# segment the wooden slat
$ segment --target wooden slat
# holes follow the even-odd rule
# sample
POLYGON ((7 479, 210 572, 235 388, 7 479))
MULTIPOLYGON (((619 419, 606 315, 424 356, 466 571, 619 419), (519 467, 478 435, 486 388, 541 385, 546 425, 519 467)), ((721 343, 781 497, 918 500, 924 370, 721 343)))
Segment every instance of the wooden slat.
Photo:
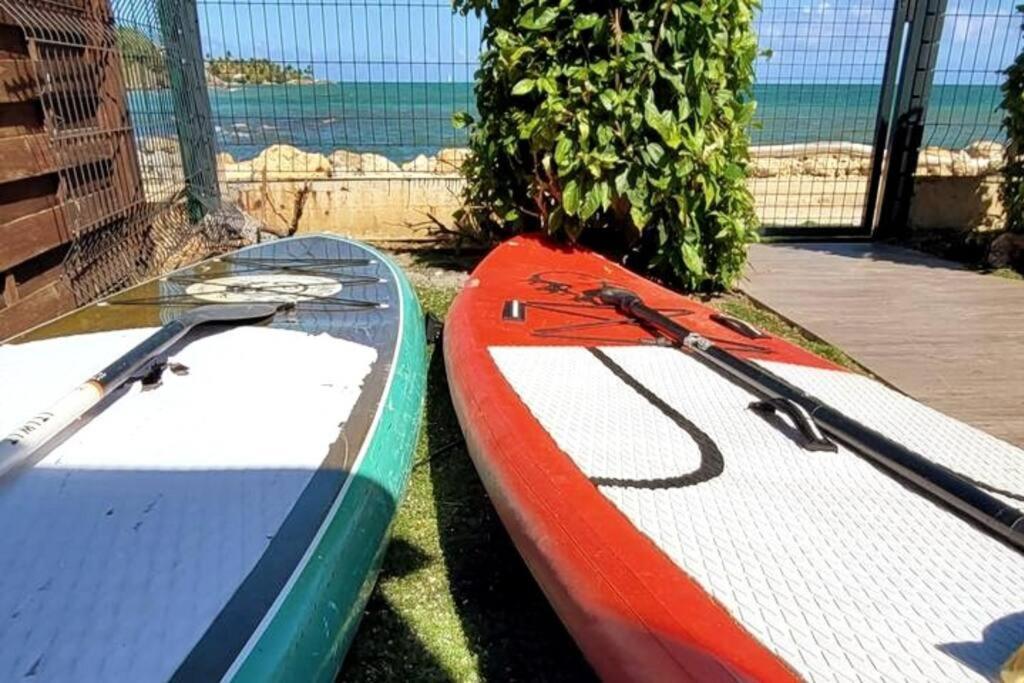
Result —
POLYGON ((13 58, 28 55, 28 50, 27 43, 21 30, 15 26, 0 24, 0 59, 13 58))
POLYGON ((49 60, 34 66, 32 60, 27 57, 0 59, 0 103, 26 102, 39 99, 42 94, 37 82, 36 68, 41 69, 45 75, 49 96, 97 100, 100 87, 100 74, 94 69, 85 68, 71 60, 49 60))
POLYGON ((61 204, 20 218, 0 226, 0 272, 71 241, 74 227, 84 228, 96 227, 99 221, 110 221, 135 208, 137 204, 127 204, 121 201, 121 193, 117 188, 107 187, 82 198, 66 201, 61 204))
POLYGON ((1024 446, 1024 364, 1019 360, 1024 341, 1024 283, 968 271, 957 264, 898 247, 876 244, 778 244, 752 246, 749 269, 742 289, 753 298, 816 335, 838 346, 874 373, 919 400, 951 416, 1018 445, 1024 446))
POLYGON ((35 101, 26 101, 28 102, 0 104, 0 138, 5 138, 37 134, 43 132, 43 117, 40 103, 35 101))
POLYGON ((46 134, 36 134, 0 139, 0 182, 5 182, 52 173, 68 167, 77 166, 111 158, 115 149, 109 133, 90 139, 83 139, 71 148, 59 153, 54 144, 46 134))
POLYGON ((0 184, 0 224, 9 222, 25 215, 38 212, 56 205, 60 202, 56 195, 59 186, 58 177, 54 175, 49 175, 8 183, 0 184))
POLYGON ((20 299, 12 306, 0 309, 0 341, 72 310, 76 307, 75 297, 62 278, 58 279, 20 299))
MULTIPOLYGON (((31 22, 31 27, 15 26, 15 18, 0 7, 0 340, 72 309, 79 303, 71 287, 78 287, 63 265, 73 241, 72 234, 84 230, 104 230, 142 210, 144 198, 132 134, 128 119, 119 55, 111 43, 109 27, 112 17, 109 0, 58 0, 19 20, 31 22), (63 45, 44 39, 56 24, 75 33, 63 38, 83 46, 63 45), (44 109, 55 129, 44 131, 44 109), (39 40, 28 40, 22 31, 38 34, 39 40), (44 74, 45 91, 38 85, 44 74)), ((18 0, 36 5, 39 0, 18 0)))
POLYGON ((0 103, 22 102, 38 98, 39 96, 33 65, 28 57, 22 58, 8 58, 0 59, 0 103))

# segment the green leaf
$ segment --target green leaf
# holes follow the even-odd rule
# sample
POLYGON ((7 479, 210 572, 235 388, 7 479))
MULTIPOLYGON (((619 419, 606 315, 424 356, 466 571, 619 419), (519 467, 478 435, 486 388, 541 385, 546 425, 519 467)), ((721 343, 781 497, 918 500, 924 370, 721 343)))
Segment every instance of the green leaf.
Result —
POLYGON ((603 183, 598 183, 591 187, 584 197, 579 209, 579 215, 581 220, 585 221, 592 217, 597 211, 600 208, 603 194, 602 189, 603 183))
POLYGON ((591 13, 578 16, 574 22, 573 26, 574 30, 579 31, 589 30, 597 25, 601 20, 601 16, 591 13))
POLYGON ((548 231, 552 234, 556 233, 563 227, 565 219, 565 211, 560 207, 554 210, 548 217, 548 231))
POLYGON ((472 124, 474 121, 473 117, 466 111, 458 111, 453 113, 451 119, 452 126, 456 129, 462 129, 472 124))
POLYGON ((630 216, 635 226, 639 229, 645 228, 650 219, 650 215, 642 205, 638 204, 632 204, 630 211, 630 216))
POLYGON ((564 136, 560 136, 555 148, 554 159, 559 168, 564 169, 570 166, 574 150, 574 146, 572 140, 564 136))
POLYGON ((520 96, 532 92, 536 84, 535 79, 524 78, 516 83, 511 90, 511 94, 514 96, 520 96))
POLYGON ((706 120, 710 117, 712 109, 712 101, 708 91, 701 91, 699 97, 699 112, 702 119, 706 120))
POLYGON ((547 76, 536 79, 536 83, 538 90, 542 91, 550 95, 556 95, 558 92, 557 82, 554 78, 547 76))
POLYGON ((658 143, 652 142, 646 145, 645 150, 652 164, 657 165, 661 162, 664 156, 664 149, 658 143))
POLYGON ((590 131, 590 127, 589 123, 585 120, 580 120, 578 128, 579 132, 580 140, 585 142, 589 139, 590 131))
POLYGON ((577 215, 580 205, 579 187, 575 179, 571 179, 563 186, 562 193, 562 205, 568 215, 572 216, 577 215))
POLYGON ((742 167, 734 163, 728 163, 723 171, 723 176, 728 179, 733 181, 742 179, 745 175, 742 167))
POLYGON ((645 103, 644 116, 646 123, 661 136, 662 139, 670 149, 674 149, 678 148, 682 140, 678 127, 675 122, 671 112, 663 112, 659 111, 653 100, 653 97, 649 97, 645 103))
POLYGON ((610 90, 604 90, 599 95, 599 100, 603 107, 608 111, 612 111, 615 109, 618 99, 614 91, 610 90))
POLYGON ((554 8, 535 8, 526 12, 518 23, 520 26, 529 30, 542 30, 547 28, 557 19, 558 11, 554 8))
POLYGON ((705 263, 696 246, 685 242, 682 246, 682 253, 684 264, 691 274, 699 278, 703 276, 705 272, 705 263))
POLYGON ((626 196, 629 186, 629 170, 628 168, 617 175, 614 182, 615 191, 618 196, 626 196))

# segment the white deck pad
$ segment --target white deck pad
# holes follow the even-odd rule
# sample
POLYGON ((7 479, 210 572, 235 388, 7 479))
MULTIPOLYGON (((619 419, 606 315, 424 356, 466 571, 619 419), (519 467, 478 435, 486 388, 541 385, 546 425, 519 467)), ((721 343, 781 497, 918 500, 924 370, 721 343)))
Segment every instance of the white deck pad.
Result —
MULTIPOLYGON (((165 680, 172 674, 263 553, 348 418, 377 354, 374 349, 335 337, 264 327, 239 327, 193 340, 172 358, 188 368, 187 376, 164 372, 162 387, 143 392, 137 383, 29 469, 12 472, 0 480, 0 650, 0 681, 165 680)), ((155 331, 148 328, 89 334, 0 346, 0 432, 4 433, 155 331)))
MULTIPOLYGON (((725 470, 718 476, 694 485, 677 487, 601 486, 601 493, 768 648, 808 679, 819 681, 874 680, 993 680, 1006 657, 1024 642, 1024 557, 937 505, 911 491, 843 447, 835 454, 808 451, 747 407, 755 397, 683 352, 656 347, 612 347, 600 350, 653 394, 706 433, 721 451, 725 470)), ((681 475, 696 469, 702 459, 693 438, 586 349, 578 347, 492 347, 491 354, 504 376, 553 440, 588 477, 644 481, 681 475)), ((834 371, 772 363, 766 367, 928 457, 985 482, 1020 493, 1024 452, 928 409, 867 379, 834 371)))

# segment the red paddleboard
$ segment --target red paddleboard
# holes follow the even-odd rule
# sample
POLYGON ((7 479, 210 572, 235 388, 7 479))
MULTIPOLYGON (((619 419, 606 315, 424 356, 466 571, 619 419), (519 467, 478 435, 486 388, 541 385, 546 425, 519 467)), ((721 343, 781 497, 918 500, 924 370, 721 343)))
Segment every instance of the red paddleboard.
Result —
POLYGON ((715 311, 645 280, 587 250, 554 246, 540 237, 523 236, 502 244, 481 263, 453 305, 445 328, 444 351, 452 396, 474 463, 509 533, 540 586, 598 674, 608 680, 700 680, 987 679, 1024 639, 1020 592, 1024 561, 1019 553, 888 476, 841 444, 834 453, 808 450, 786 419, 749 408, 758 397, 610 307, 581 295, 606 284, 628 288, 653 307, 727 350, 762 366, 906 447, 988 486, 1010 503, 1024 491, 1024 452, 779 339, 742 333, 711 318, 715 311))

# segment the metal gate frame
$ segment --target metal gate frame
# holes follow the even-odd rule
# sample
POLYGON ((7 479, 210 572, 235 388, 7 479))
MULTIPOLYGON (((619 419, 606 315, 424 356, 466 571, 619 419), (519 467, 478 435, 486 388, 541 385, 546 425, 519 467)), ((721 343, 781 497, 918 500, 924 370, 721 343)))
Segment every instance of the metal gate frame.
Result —
POLYGON ((908 230, 914 180, 941 39, 947 0, 895 0, 889 41, 881 86, 873 145, 874 149, 865 197, 862 221, 859 226, 770 227, 761 229, 762 236, 787 240, 855 240, 878 239, 899 236, 908 230))

